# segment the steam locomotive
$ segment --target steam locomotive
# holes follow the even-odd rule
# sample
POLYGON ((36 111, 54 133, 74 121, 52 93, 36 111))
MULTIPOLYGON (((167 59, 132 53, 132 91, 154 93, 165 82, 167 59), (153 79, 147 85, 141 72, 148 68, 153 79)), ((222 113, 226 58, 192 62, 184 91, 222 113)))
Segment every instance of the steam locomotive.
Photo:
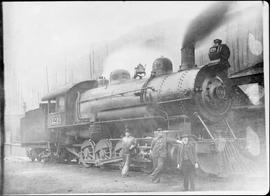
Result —
MULTIPOLYGON (((182 133, 188 131, 196 139, 200 170, 216 174, 241 172, 254 169, 252 157, 248 151, 249 142, 243 134, 242 119, 254 122, 254 127, 262 134, 261 141, 265 141, 264 113, 263 104, 259 105, 250 104, 250 100, 238 86, 255 83, 264 86, 263 74, 262 23, 262 9, 249 8, 244 12, 233 12, 227 4, 212 8, 205 13, 212 13, 208 17, 198 16, 191 24, 187 31, 183 47, 181 51, 181 65, 178 71, 173 71, 172 63, 169 58, 161 57, 153 62, 151 76, 146 79, 142 68, 138 65, 139 77, 131 77, 127 70, 116 70, 111 73, 109 80, 102 78, 84 81, 74 84, 69 84, 62 88, 43 97, 39 108, 26 112, 25 117, 21 119, 21 134, 22 146, 26 147, 27 153, 32 160, 45 161, 54 160, 66 162, 71 162, 75 161, 82 164, 86 167, 117 164, 121 161, 121 138, 125 126, 129 127, 138 144, 132 163, 136 166, 143 167, 151 165, 150 144, 157 128, 163 128, 165 137, 177 139, 182 133), (208 50, 208 44, 215 37, 221 37, 228 45, 213 46, 208 50), (229 78, 227 74, 228 62, 234 72, 229 78), (240 126, 233 126, 233 120, 239 122, 240 126), (205 58, 207 51, 210 58, 205 58), (208 27, 203 31, 200 27, 208 27), (228 9, 233 13, 227 14, 228 9), (249 25, 252 20, 254 25, 249 25), (230 59, 230 48, 232 51, 230 59), (215 23, 212 22, 215 17, 215 23)), ((170 168, 176 168, 177 144, 167 143, 167 163, 170 168)), ((252 139, 258 137, 253 134, 252 139)))
MULTIPOLYGON (((218 173, 224 165, 228 165, 229 160, 220 166, 215 163, 216 156, 227 150, 235 149, 240 149, 239 140, 235 135, 226 118, 232 104, 232 89, 230 81, 224 72, 226 66, 220 57, 229 52, 227 47, 214 49, 210 48, 211 62, 203 66, 190 68, 186 65, 193 61, 192 56, 193 52, 190 48, 182 49, 182 69, 176 72, 172 70, 173 64, 168 58, 160 57, 154 61, 150 78, 132 78, 127 70, 116 70, 111 73, 109 81, 104 78, 97 80, 90 80, 67 86, 43 97, 39 108, 26 112, 25 117, 21 119, 22 145, 26 147, 28 156, 33 160, 46 161, 50 160, 71 161, 76 161, 87 167, 94 165, 99 166, 121 162, 121 136, 125 126, 129 126, 138 143, 137 151, 133 159, 133 163, 140 166, 151 165, 150 144, 155 130, 159 127, 163 128, 165 136, 169 138, 177 138, 185 131, 189 131, 197 140, 201 169, 207 172, 218 173), (226 140, 218 140, 216 136, 222 134, 226 140), (223 145, 222 151, 219 148, 223 145)), ((175 166, 177 145, 168 143, 168 162, 170 166, 175 166)), ((240 150, 234 150, 238 154, 240 150)))

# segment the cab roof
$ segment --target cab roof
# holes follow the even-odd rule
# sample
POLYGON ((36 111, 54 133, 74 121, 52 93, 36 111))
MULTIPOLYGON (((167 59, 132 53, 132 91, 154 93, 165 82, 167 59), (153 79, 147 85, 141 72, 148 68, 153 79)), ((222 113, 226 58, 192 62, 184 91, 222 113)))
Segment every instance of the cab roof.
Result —
POLYGON ((73 89, 76 88, 90 89, 96 87, 97 87, 97 81, 95 80, 87 80, 77 83, 71 83, 67 84, 56 90, 49 93, 43 97, 42 98, 41 100, 43 101, 47 101, 55 98, 61 95, 63 95, 67 93, 73 89))

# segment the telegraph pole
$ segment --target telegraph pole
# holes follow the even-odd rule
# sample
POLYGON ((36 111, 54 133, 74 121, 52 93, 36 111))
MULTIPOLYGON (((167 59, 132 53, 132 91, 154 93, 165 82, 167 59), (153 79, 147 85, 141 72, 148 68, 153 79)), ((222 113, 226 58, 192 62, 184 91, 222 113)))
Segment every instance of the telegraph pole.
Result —
POLYGON ((65 85, 67 82, 67 63, 65 66, 65 85))
POLYGON ((92 64, 91 57, 91 53, 90 51, 89 58, 90 66, 89 67, 90 75, 90 79, 92 79, 92 64))
POLYGON ((93 61, 92 66, 92 79, 94 78, 95 68, 94 70, 95 66, 94 62, 95 64, 94 60, 95 56, 94 58, 94 50, 92 50, 92 63, 93 61))
POLYGON ((110 55, 109 54, 108 44, 106 44, 106 56, 110 55))
POLYGON ((75 82, 73 80, 73 69, 71 67, 71 83, 75 82))
POLYGON ((49 86, 48 75, 47 64, 46 66, 46 74, 47 88, 47 93, 49 93, 49 86))

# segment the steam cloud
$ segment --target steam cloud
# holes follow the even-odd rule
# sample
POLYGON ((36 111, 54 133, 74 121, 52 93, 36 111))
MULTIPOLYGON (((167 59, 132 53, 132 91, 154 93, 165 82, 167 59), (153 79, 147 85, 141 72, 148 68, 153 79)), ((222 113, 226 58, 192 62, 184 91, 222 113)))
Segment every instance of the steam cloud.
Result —
POLYGON ((182 46, 183 48, 191 46, 195 46, 196 42, 201 39, 205 37, 214 30, 221 24, 224 19, 224 17, 227 12, 230 8, 232 4, 232 2, 218 2, 209 7, 200 14, 194 19, 191 22, 187 29, 186 33, 185 33, 182 46))

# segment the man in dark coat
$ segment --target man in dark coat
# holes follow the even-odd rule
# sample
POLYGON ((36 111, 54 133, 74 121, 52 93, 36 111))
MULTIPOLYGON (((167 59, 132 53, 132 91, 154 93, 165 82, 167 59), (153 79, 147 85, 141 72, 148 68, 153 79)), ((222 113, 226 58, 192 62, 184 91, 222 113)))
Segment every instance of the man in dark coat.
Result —
POLYGON ((220 71, 223 76, 226 77, 228 76, 228 69, 230 68, 230 64, 228 60, 230 56, 230 51, 229 47, 225 44, 222 44, 222 40, 218 39, 216 39, 214 40, 214 44, 209 50, 209 56, 210 60, 214 60, 219 59, 220 61, 220 71))
POLYGON ((184 190, 187 191, 189 190, 194 191, 195 189, 194 179, 195 175, 195 168, 198 168, 198 161, 196 148, 196 144, 195 142, 191 142, 190 139, 191 135, 185 134, 183 134, 181 138, 182 138, 182 140, 179 145, 179 149, 177 159, 177 164, 178 162, 177 168, 182 169, 184 177, 184 190), (190 189, 189 187, 190 184, 190 189))
POLYGON ((166 140, 166 136, 165 138, 160 127, 157 130, 157 135, 153 140, 151 144, 151 152, 153 163, 153 172, 149 175, 152 176, 152 182, 157 183, 161 182, 160 181, 160 174, 163 168, 164 164, 167 155, 166 140))

